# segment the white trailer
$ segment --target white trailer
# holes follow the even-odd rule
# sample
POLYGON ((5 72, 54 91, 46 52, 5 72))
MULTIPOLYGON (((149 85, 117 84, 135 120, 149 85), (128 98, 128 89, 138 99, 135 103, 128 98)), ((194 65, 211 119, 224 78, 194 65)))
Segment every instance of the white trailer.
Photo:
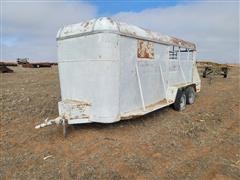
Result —
POLYGON ((56 123, 63 123, 65 131, 65 124, 76 124, 96 122, 101 123, 112 123, 124 119, 128 119, 138 116, 143 115, 158 109, 172 104, 176 110, 183 110, 187 104, 192 104, 195 99, 195 94, 200 91, 200 78, 196 66, 196 47, 193 43, 172 37, 149 31, 139 27, 115 21, 109 18, 103 17, 104 18, 94 19, 87 22, 65 26, 59 30, 57 34, 58 52, 58 62, 61 92, 62 101, 58 103, 59 115, 56 119, 51 120, 47 120, 42 124, 35 127, 37 128, 56 123))

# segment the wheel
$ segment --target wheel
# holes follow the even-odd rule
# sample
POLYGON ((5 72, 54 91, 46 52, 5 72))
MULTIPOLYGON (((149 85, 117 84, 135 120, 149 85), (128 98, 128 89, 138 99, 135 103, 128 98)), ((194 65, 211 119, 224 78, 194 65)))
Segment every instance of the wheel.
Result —
POLYGON ((189 87, 187 87, 185 91, 186 97, 186 103, 189 104, 193 104, 195 100, 196 93, 193 87, 191 86, 189 87))
POLYGON ((222 68, 224 78, 227 78, 228 73, 228 69, 226 68, 222 68))
POLYGON ((227 74, 229 73, 225 72, 224 73, 224 78, 227 78, 227 74))
POLYGON ((180 111, 184 110, 186 106, 186 95, 184 91, 182 90, 178 90, 175 102, 174 102, 173 106, 175 110, 180 111))
POLYGON ((206 78, 206 71, 203 71, 203 78, 206 78))
POLYGON ((208 69, 206 66, 203 72, 203 78, 206 78, 208 69))

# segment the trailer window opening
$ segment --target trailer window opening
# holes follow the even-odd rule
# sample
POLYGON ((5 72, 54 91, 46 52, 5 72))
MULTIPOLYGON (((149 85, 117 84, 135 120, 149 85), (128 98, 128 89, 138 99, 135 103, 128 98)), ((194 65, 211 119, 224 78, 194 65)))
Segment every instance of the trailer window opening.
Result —
POLYGON ((193 58, 193 50, 186 48, 179 47, 173 46, 170 47, 169 56, 169 60, 175 61, 173 60, 187 61, 191 61, 193 58))
POLYGON ((192 61, 193 57, 193 51, 187 48, 179 48, 180 56, 180 61, 192 61))
POLYGON ((173 45, 172 48, 169 52, 169 59, 172 60, 177 60, 178 58, 178 52, 180 52, 176 49, 178 48, 175 48, 173 45))

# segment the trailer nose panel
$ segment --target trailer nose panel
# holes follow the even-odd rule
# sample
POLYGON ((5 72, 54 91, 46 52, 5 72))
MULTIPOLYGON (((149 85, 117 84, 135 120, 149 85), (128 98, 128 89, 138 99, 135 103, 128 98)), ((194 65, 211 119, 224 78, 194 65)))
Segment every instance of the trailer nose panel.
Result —
POLYGON ((62 101, 59 103, 59 107, 65 116, 69 109, 70 115, 69 119, 79 119, 83 120, 82 116, 92 122, 113 122, 119 120, 118 113, 119 115, 119 90, 118 86, 119 80, 119 69, 118 46, 117 35, 108 33, 99 33, 101 34, 96 34, 59 41, 58 46, 59 54, 59 71, 62 101), (80 103, 84 102, 92 105, 84 106, 89 110, 88 114, 82 113, 82 109, 79 109, 79 104, 80 103), (79 102, 70 102, 69 100, 75 100, 79 102))

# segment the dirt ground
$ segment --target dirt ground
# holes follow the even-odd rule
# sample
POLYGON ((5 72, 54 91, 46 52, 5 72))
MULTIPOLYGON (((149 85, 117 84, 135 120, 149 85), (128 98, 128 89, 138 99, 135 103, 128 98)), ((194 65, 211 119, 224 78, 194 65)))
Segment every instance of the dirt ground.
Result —
POLYGON ((70 126, 68 130, 68 136, 65 140, 62 135, 62 127, 53 126, 37 130, 33 128, 47 117, 53 118, 58 116, 57 103, 60 99, 60 92, 57 67, 37 69, 32 69, 17 67, 12 67, 15 73, 7 74, 0 74, 0 108, 1 112, 0 117, 1 150, 0 155, 0 179, 131 179, 236 179, 240 179, 240 84, 240 67, 235 67, 230 70, 228 78, 214 77, 210 85, 209 79, 202 79, 202 90, 198 95, 195 103, 189 106, 182 112, 176 112, 170 106, 133 120, 127 120, 112 124, 91 124, 76 126, 70 126))

